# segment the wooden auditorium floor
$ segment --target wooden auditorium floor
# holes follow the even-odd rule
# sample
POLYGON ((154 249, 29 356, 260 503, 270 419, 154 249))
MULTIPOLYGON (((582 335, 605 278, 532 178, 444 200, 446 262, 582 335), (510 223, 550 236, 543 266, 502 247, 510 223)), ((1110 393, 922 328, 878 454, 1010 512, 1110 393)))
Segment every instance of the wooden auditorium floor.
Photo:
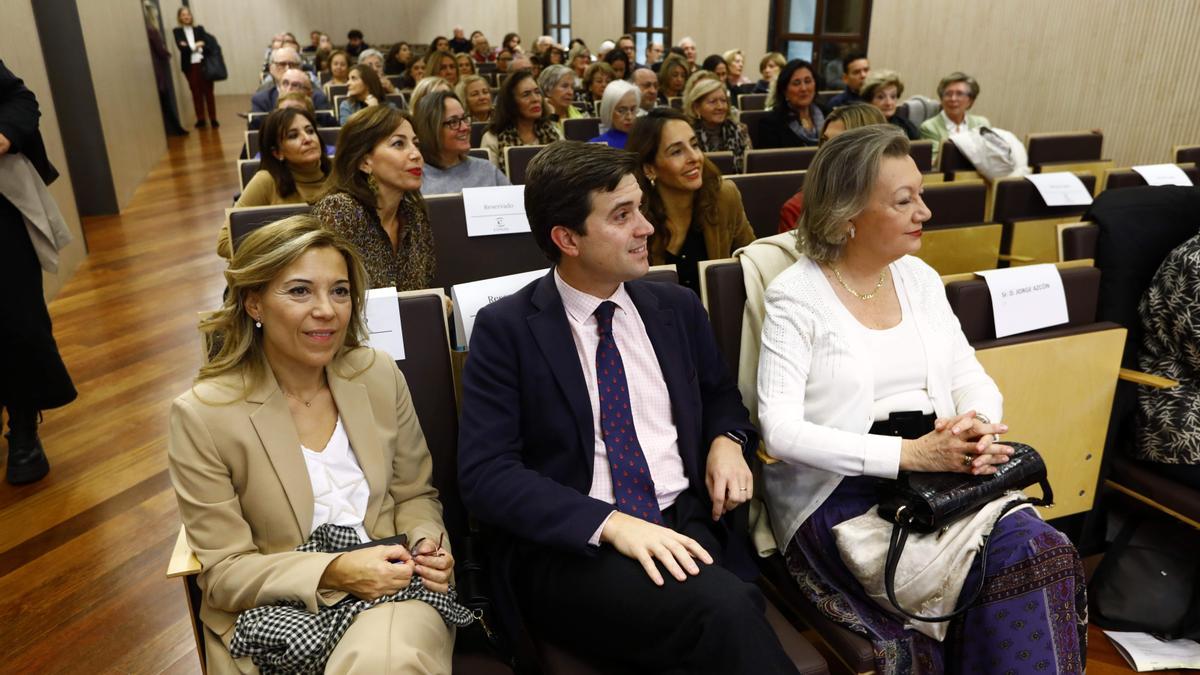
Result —
MULTIPOLYGON (((169 140, 167 154, 147 177, 122 215, 84 219, 89 255, 50 306, 57 341, 80 394, 72 405, 46 412, 41 432, 53 468, 47 479, 19 489, 0 482, 0 673, 120 672, 129 673, 199 673, 182 584, 164 575, 179 523, 165 459, 165 432, 170 401, 188 387, 201 362, 196 313, 215 307, 224 287, 221 261, 214 252, 217 227, 237 188, 236 164, 245 124, 235 113, 246 107, 246 97, 219 97, 220 130, 195 130, 186 138, 169 140)), ((1089 670, 1093 674, 1131 672, 1100 632, 1092 628, 1089 670)))

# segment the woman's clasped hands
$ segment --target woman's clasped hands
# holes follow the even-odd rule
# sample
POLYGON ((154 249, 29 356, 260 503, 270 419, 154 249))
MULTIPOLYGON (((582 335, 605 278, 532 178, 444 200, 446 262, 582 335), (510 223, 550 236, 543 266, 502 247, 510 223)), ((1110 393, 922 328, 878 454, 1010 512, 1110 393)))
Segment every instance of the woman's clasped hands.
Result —
POLYGON ((1013 453, 1013 449, 998 442, 999 434, 1008 432, 1007 425, 990 422, 978 415, 973 409, 951 418, 940 418, 936 421, 934 430, 917 439, 902 441, 900 469, 909 471, 932 472, 958 472, 976 475, 988 475, 996 473, 997 465, 1007 462, 1013 453))
POLYGON ((414 575, 421 578, 425 587, 434 592, 447 592, 454 564, 453 556, 430 539, 422 539, 412 551, 401 545, 379 546, 351 551, 340 555, 327 566, 319 583, 320 588, 345 591, 361 599, 368 601, 396 593, 408 587, 414 575))

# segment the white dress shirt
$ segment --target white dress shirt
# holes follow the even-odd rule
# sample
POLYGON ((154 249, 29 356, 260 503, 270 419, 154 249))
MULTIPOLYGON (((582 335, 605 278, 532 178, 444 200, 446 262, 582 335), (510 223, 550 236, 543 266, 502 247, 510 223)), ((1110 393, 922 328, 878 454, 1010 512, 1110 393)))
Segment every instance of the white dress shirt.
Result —
POLYGON ((183 31, 187 41, 190 51, 191 49, 190 63, 195 64, 200 63, 203 59, 202 47, 197 48, 194 33, 193 27, 189 26, 183 26, 183 31))
POLYGON ((874 401, 871 412, 875 421, 886 421, 893 411, 918 411, 928 414, 934 411, 926 387, 928 365, 900 275, 892 276, 900 304, 902 317, 898 324, 884 330, 871 329, 861 324, 841 302, 839 305, 850 325, 859 331, 870 351, 870 364, 874 377, 874 401))
MULTIPOLYGON (((635 429, 653 480, 660 510, 666 510, 689 485, 679 451, 677 431, 674 424, 670 398, 657 356, 637 309, 623 285, 609 298, 598 298, 573 288, 555 270, 554 279, 562 300, 586 384, 592 409, 594 444, 592 481, 588 494, 598 500, 615 503, 612 487, 612 478, 601 426, 595 356, 599 343, 598 324, 594 311, 605 300, 615 302, 612 333, 624 365, 635 429)), ((596 545, 603 523, 591 539, 596 545)))

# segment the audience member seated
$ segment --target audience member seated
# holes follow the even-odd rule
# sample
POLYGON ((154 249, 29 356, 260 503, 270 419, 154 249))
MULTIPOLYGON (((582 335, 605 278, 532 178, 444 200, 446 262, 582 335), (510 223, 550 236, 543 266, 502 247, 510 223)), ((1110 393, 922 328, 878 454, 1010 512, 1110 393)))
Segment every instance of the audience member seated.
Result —
POLYGON ((542 54, 546 66, 553 65, 565 65, 566 59, 564 50, 559 45, 552 45, 542 54))
POLYGON ((320 38, 322 34, 319 30, 310 31, 310 44, 306 46, 301 50, 303 54, 314 55, 320 50, 320 38))
POLYGON ((696 77, 702 72, 712 72, 704 69, 691 77, 683 103, 683 109, 691 123, 703 152, 732 151, 735 173, 743 173, 746 151, 752 147, 747 127, 739 122, 735 111, 731 109, 726 78, 717 73, 708 77, 696 77))
POLYGON ((639 90, 639 115, 652 109, 659 104, 658 76, 649 68, 643 67, 635 70, 633 74, 632 81, 639 90))
POLYGON ((588 116, 598 116, 598 108, 605 89, 610 82, 617 79, 615 71, 607 62, 597 61, 588 67, 585 72, 580 89, 575 93, 575 101, 583 105, 588 116))
POLYGON ((506 170, 504 151, 507 147, 525 145, 546 145, 562 139, 559 127, 552 118, 543 100, 543 95, 531 71, 524 69, 512 73, 505 81, 498 95, 495 110, 487 130, 482 139, 480 146, 490 151, 492 159, 502 171, 506 170))
POLYGON ((775 52, 768 52, 760 61, 760 73, 762 77, 755 85, 753 93, 771 93, 780 73, 787 63, 785 58, 781 53, 775 52))
POLYGON ((909 140, 917 140, 921 137, 918 128, 906 117, 896 114, 901 96, 904 90, 904 85, 897 72, 888 70, 871 71, 862 85, 860 91, 862 99, 882 112, 888 123, 895 125, 903 131, 909 140))
POLYGON ((458 81, 458 67, 454 56, 448 51, 433 51, 426 57, 426 77, 440 77, 448 82, 452 87, 456 85, 458 81))
POLYGON ((608 85, 602 98, 600 108, 600 134, 589 142, 602 142, 614 147, 624 149, 630 132, 638 116, 639 111, 638 102, 639 92, 636 86, 623 80, 615 80, 608 85))
POLYGON ((330 192, 313 207, 312 214, 349 241, 364 260, 371 288, 395 286, 399 291, 430 288, 436 265, 432 232, 424 202, 420 194, 424 163, 408 113, 386 106, 373 106, 350 118, 339 134, 330 192))
POLYGON ((511 63, 514 55, 506 50, 500 50, 496 56, 496 72, 501 74, 509 72, 511 63))
POLYGON ((1139 410, 1135 456, 1152 470, 1200 490, 1200 428, 1194 422, 1200 411, 1200 354, 1195 347, 1200 341, 1200 314, 1196 307, 1196 288, 1200 287, 1200 234, 1188 240, 1172 251, 1161 264, 1139 305, 1144 334, 1138 360, 1139 370, 1178 381, 1180 386, 1172 388, 1139 387, 1139 410))
POLYGON ((468 53, 472 47, 471 41, 466 38, 464 29, 460 26, 455 25, 452 31, 454 37, 447 42, 451 52, 456 54, 461 53, 468 53))
POLYGON ((491 526, 493 587, 502 624, 511 636, 520 635, 524 619, 532 632, 614 672, 796 673, 764 616, 765 601, 757 587, 739 577, 748 542, 729 514, 752 496, 753 478, 746 462, 758 441, 734 382, 725 369, 703 308, 694 296, 676 285, 639 280, 648 270, 646 243, 654 229, 637 210, 641 198, 635 157, 610 147, 568 141, 550 146, 530 164, 525 203, 534 239, 556 266, 550 273, 478 312, 463 375, 458 474, 466 507, 491 526))
POLYGON ((575 73, 578 80, 582 81, 586 73, 588 66, 592 64, 590 51, 586 45, 582 44, 577 44, 569 51, 568 61, 568 65, 575 73))
MULTIPOLYGON (((825 120, 820 142, 822 144, 848 130, 872 124, 885 124, 886 120, 878 109, 863 102, 840 107, 833 110, 825 120)), ((795 229, 804 207, 803 198, 803 186, 781 206, 779 226, 780 233, 795 229)))
POLYGON ((465 76, 477 74, 474 60, 466 53, 459 53, 455 55, 455 59, 457 66, 457 72, 460 79, 465 76))
POLYGON ((353 114, 368 107, 377 105, 387 100, 378 76, 372 67, 362 64, 357 64, 351 68, 348 78, 347 96, 341 100, 338 113, 340 122, 344 125, 353 114))
POLYGON ((454 637, 453 610, 445 615, 428 600, 466 611, 447 597, 455 559, 448 550, 437 492, 431 484, 431 459, 406 383, 390 355, 364 346, 368 338, 363 321, 366 282, 362 263, 349 244, 309 215, 279 220, 248 235, 224 273, 229 287, 223 305, 200 321, 207 356, 192 388, 175 400, 170 411, 167 454, 170 474, 189 545, 199 561, 200 612, 208 673, 257 672, 252 649, 274 638, 234 623, 243 611, 274 605, 297 605, 320 615, 348 596, 371 602, 408 589, 415 597, 400 596, 362 608, 339 636, 330 628, 303 634, 308 640, 336 642, 326 657, 313 656, 312 670, 329 672, 450 671, 454 637), (407 534, 409 545, 378 545, 340 553, 340 549, 400 535, 407 534), (248 641, 246 655, 234 658, 229 640, 236 646, 248 641))
POLYGON ((453 91, 453 87, 444 79, 440 77, 433 76, 422 79, 413 90, 410 99, 410 110, 414 109, 421 99, 431 93, 438 91, 453 91))
MULTIPOLYGON (((277 90, 270 90, 276 92, 275 109, 279 109, 285 98, 301 97, 308 103, 302 107, 313 111, 318 126, 339 126, 338 120, 330 111, 330 104, 322 91, 314 88, 311 79, 302 71, 290 68, 284 75, 277 90), (319 95, 319 104, 315 97, 319 95)), ((264 117, 256 117, 248 122, 248 129, 259 129, 264 121, 264 117)))
POLYGON ((426 64, 424 59, 414 58, 405 72, 401 80, 400 88, 406 90, 413 90, 416 86, 426 75, 426 64))
POLYGON ((344 85, 348 84, 348 77, 351 64, 351 58, 349 54, 343 50, 338 49, 332 52, 329 59, 329 70, 330 76, 326 83, 329 85, 344 85))
POLYGON ((470 53, 473 59, 478 63, 485 63, 495 61, 496 53, 491 47, 486 36, 481 32, 477 31, 472 38, 473 47, 470 53))
POLYGON ((368 49, 359 54, 358 60, 358 64, 370 66, 374 71, 378 78, 381 86, 385 94, 394 93, 397 91, 390 79, 386 77, 384 69, 384 55, 376 49, 368 49))
POLYGON ((553 65, 544 69, 538 78, 538 85, 545 98, 545 103, 559 128, 562 134, 564 121, 568 119, 578 119, 586 116, 573 103, 575 92, 574 88, 575 78, 574 72, 568 67, 561 65, 553 65))
POLYGON ((402 75, 414 59, 411 45, 405 41, 400 41, 392 46, 387 53, 384 64, 384 75, 402 75))
POLYGON ((938 86, 937 91, 943 109, 939 114, 924 121, 920 127, 921 138, 934 141, 935 160, 941 143, 954 134, 990 125, 989 119, 968 113, 978 96, 980 88, 974 77, 961 72, 954 72, 942 79, 938 86))
POLYGON ((429 44, 427 55, 439 51, 443 51, 451 54, 451 51, 448 38, 440 35, 430 41, 429 44))
POLYGON ((514 60, 521 68, 525 67, 525 62, 528 62, 528 67, 535 80, 539 77, 542 70, 546 64, 546 60, 542 54, 527 55, 519 56, 514 60))
POLYGON ((548 49, 554 45, 554 40, 552 36, 546 35, 541 35, 536 39, 534 47, 533 53, 539 55, 544 54, 548 49))
MULTIPOLYGON (((265 85, 254 94, 251 99, 251 112, 269 112, 274 110, 279 94, 292 90, 291 86, 285 91, 281 91, 284 86, 283 82, 285 75, 289 70, 293 70, 305 79, 309 76, 300 69, 300 58, 297 51, 289 47, 283 47, 273 51, 270 60, 270 77, 265 85)), ((314 96, 314 104, 320 107, 316 98, 314 96)), ((320 101, 324 102, 324 96, 322 92, 320 101)))
POLYGON ((619 49, 612 49, 605 55, 604 60, 612 69, 614 74, 613 79, 625 80, 632 71, 629 59, 625 52, 619 49))
POLYGON ((667 105, 671 97, 682 97, 685 85, 690 72, 687 62, 680 55, 670 54, 662 63, 658 72, 658 82, 659 98, 662 105, 667 105))
POLYGON ((647 44, 645 51, 645 65, 653 70, 660 64, 663 58, 664 51, 663 44, 659 42, 652 41, 647 44))
POLYGON ((425 95, 414 108, 414 128, 425 163, 422 178, 421 192, 425 195, 461 192, 463 188, 500 186, 511 184, 506 176, 487 160, 469 156, 472 117, 465 110, 459 98, 452 92, 438 91, 425 95))
POLYGON ((741 49, 732 49, 723 53, 722 56, 727 65, 728 69, 727 82, 729 86, 737 89, 742 93, 748 91, 754 85, 754 81, 745 76, 744 70, 745 62, 744 54, 741 49))
POLYGON ((513 55, 509 63, 508 72, 514 72, 518 70, 530 70, 536 80, 536 74, 534 74, 534 66, 533 61, 530 55, 525 53, 518 53, 513 55))
POLYGON ((685 59, 688 69, 688 75, 698 69, 697 62, 698 50, 695 41, 689 36, 681 39, 677 45, 685 59))
POLYGON ((511 32, 506 34, 501 44, 501 50, 509 52, 510 56, 514 56, 519 53, 522 53, 521 42, 521 38, 519 34, 511 32))
POLYGON ((719 170, 706 158, 689 120, 680 110, 659 107, 649 112, 635 123, 626 147, 638 157, 646 215, 656 229, 649 243, 651 264, 676 264, 680 283, 699 293, 698 261, 729 257, 735 249, 750 243, 756 238, 744 211, 739 191, 731 181, 723 181, 719 170))
POLYGON ((632 72, 638 68, 643 67, 643 64, 637 63, 636 58, 636 45, 633 37, 629 34, 623 34, 617 39, 616 44, 617 49, 625 53, 628 61, 628 66, 625 79, 628 80, 632 72))
POLYGON ((869 99, 861 95, 861 89, 870 71, 870 65, 866 55, 860 52, 849 53, 842 62, 842 79, 845 84, 845 89, 830 100, 828 106, 832 108, 860 102, 870 103, 869 99))
POLYGON ((472 75, 461 78, 455 90, 457 97, 467 108, 473 122, 485 122, 490 121, 493 110, 493 103, 491 89, 487 81, 479 75, 472 75))
POLYGON ((797 59, 786 64, 778 79, 770 112, 759 121, 759 139, 761 148, 805 147, 817 145, 825 116, 823 111, 815 104, 816 79, 811 63, 797 59))
POLYGON ((313 55, 312 60, 312 70, 316 75, 319 84, 323 85, 329 81, 330 77, 330 60, 333 50, 320 50, 313 55))
POLYGON ((364 40, 364 36, 361 30, 355 29, 351 29, 347 35, 347 44, 344 50, 351 56, 357 58, 362 51, 371 47, 364 40))
MULTIPOLYGON (((277 110, 266 116, 260 132, 260 168, 250 180, 236 202, 234 207, 246 207, 301 203, 313 204, 322 197, 327 188, 332 166, 318 133, 316 119, 311 110, 301 110, 288 107, 277 110)), ((218 233, 217 254, 227 259, 233 257, 228 220, 218 233)))
MULTIPOLYGON (((765 318, 757 382, 759 417, 767 452, 781 462, 764 467, 764 489, 777 544, 802 592, 831 621, 866 635, 873 643, 877 672, 1083 672, 1087 625, 1086 593, 1080 559, 1067 537, 1042 521, 1034 509, 1015 510, 990 528, 991 549, 986 569, 942 563, 944 577, 930 583, 938 595, 910 601, 907 608, 929 616, 950 613, 962 589, 972 589, 982 574, 985 592, 941 642, 915 629, 872 600, 839 556, 833 526, 873 510, 881 488, 902 471, 991 475, 1013 452, 996 440, 1003 433, 1001 393, 974 356, 949 305, 939 274, 914 255, 921 245, 919 233, 931 214, 920 198, 922 180, 903 134, 890 126, 872 125, 844 133, 823 146, 806 174, 806 206, 796 239, 802 256, 771 283, 765 295, 765 318)), ((856 564, 882 570, 880 560, 855 559, 856 564)), ((936 560, 908 563, 938 567, 936 560)))

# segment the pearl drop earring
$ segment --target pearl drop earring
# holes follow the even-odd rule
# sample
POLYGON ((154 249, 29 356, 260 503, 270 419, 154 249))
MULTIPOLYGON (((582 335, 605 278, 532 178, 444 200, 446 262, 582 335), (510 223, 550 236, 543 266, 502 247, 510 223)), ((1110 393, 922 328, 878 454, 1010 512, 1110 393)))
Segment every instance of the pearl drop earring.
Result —
POLYGON ((260 329, 262 328, 262 324, 260 320, 256 320, 255 323, 255 327, 260 329))

